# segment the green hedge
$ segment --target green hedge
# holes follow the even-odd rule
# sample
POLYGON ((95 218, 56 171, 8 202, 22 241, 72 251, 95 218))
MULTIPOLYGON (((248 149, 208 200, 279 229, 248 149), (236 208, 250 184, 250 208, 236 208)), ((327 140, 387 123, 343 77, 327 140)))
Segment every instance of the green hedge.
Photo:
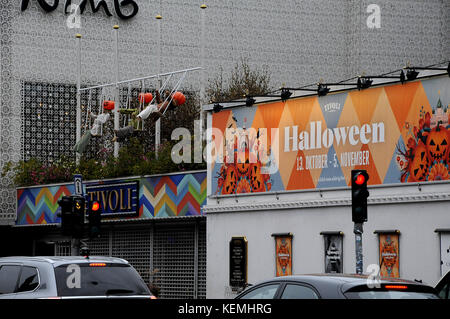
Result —
POLYGON ((199 163, 184 163, 176 164, 172 161, 171 154, 174 142, 167 142, 162 144, 158 152, 158 157, 157 159, 154 152, 149 152, 145 153, 141 143, 137 138, 132 138, 129 143, 119 149, 119 155, 116 159, 112 154, 101 153, 100 151, 98 158, 87 159, 82 157, 77 166, 74 158, 68 158, 64 157, 52 163, 48 164, 42 162, 34 158, 27 161, 20 161, 16 163, 9 162, 4 165, 2 173, 2 178, 12 172, 12 184, 17 187, 56 183, 73 181, 73 174, 82 174, 84 180, 91 180, 122 177, 129 176, 138 176, 203 169, 207 168, 205 162, 199 163))

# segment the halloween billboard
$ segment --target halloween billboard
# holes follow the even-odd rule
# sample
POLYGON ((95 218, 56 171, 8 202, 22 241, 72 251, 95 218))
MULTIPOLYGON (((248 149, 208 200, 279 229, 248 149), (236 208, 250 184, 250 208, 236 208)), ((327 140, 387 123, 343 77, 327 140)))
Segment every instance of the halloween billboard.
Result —
POLYGON ((350 186, 351 169, 365 169, 370 176, 369 185, 449 180, 450 126, 450 79, 447 75, 410 82, 373 87, 368 89, 331 93, 325 96, 308 96, 245 107, 227 109, 212 114, 212 160, 210 168, 212 175, 212 193, 218 195, 274 191, 281 191, 350 186))

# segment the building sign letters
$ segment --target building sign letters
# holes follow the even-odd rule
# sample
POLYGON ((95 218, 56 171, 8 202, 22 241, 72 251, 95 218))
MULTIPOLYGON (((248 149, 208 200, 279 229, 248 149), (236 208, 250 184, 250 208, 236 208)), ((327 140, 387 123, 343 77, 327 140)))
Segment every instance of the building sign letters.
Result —
MULTIPOLYGON (((113 0, 115 12, 120 19, 129 19, 135 16, 138 12, 139 8, 136 2, 132 0, 113 0), (124 7, 131 7, 132 11, 128 14, 124 13, 124 7)), ((103 0, 97 2, 97 6, 94 2, 94 0, 83 0, 79 3, 80 13, 83 14, 85 10, 87 5, 89 4, 93 13, 97 13, 101 8, 107 16, 112 16, 111 10, 108 6, 107 2, 103 0)), ((57 9, 59 4, 59 0, 54 0, 53 4, 49 4, 46 0, 37 0, 40 7, 45 11, 49 13, 57 9)), ((64 10, 65 14, 69 14, 68 8, 72 5, 72 0, 65 0, 64 10)), ((30 0, 22 0, 21 7, 21 11, 25 11, 28 7, 30 0)))
POLYGON ((86 185, 87 200, 92 201, 97 201, 100 203, 102 210, 102 216, 108 217, 109 216, 137 216, 139 203, 138 195, 139 183, 137 182, 131 182, 116 184, 110 184, 86 185))

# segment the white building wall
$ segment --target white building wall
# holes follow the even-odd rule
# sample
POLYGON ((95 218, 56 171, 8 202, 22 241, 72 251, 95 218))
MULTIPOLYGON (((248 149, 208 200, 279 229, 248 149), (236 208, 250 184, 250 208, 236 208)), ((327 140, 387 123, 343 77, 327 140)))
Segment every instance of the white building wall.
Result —
MULTIPOLYGON (((229 242, 232 236, 245 236, 248 241, 248 282, 254 284, 258 281, 275 277, 275 242, 271 234, 293 232, 292 251, 293 274, 324 273, 324 245, 322 231, 340 231, 344 232, 343 243, 343 273, 355 273, 355 244, 351 214, 350 188, 332 190, 290 192, 279 194, 266 194, 210 198, 207 205, 204 209, 207 213, 207 298, 231 298, 229 286, 229 242)), ((434 231, 439 228, 450 228, 450 182, 437 183, 415 184, 396 186, 382 186, 370 187, 368 222, 364 223, 363 246, 363 254, 364 272, 369 264, 379 264, 378 234, 374 234, 374 230, 400 230, 400 277, 408 279, 421 279, 426 283, 434 285, 440 277, 440 256, 439 235, 434 231)))

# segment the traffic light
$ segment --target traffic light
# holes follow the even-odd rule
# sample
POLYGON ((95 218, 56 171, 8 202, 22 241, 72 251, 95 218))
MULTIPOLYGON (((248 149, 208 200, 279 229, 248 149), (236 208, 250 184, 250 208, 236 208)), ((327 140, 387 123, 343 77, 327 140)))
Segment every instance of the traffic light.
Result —
POLYGON ((82 196, 72 196, 73 200, 73 215, 72 219, 73 227, 73 237, 78 238, 82 238, 84 234, 85 211, 86 209, 86 201, 84 197, 82 196))
POLYGON ((89 237, 92 238, 96 238, 100 237, 101 225, 101 212, 102 212, 100 203, 96 201, 94 201, 89 203, 89 213, 88 217, 89 223, 89 237))
POLYGON ((84 230, 85 208, 85 198, 81 196, 64 196, 57 202, 61 208, 61 214, 60 212, 62 234, 67 236, 71 236, 77 238, 82 238, 84 230))
POLYGON ((60 216, 61 218, 61 225, 62 233, 63 235, 72 236, 73 231, 72 212, 73 204, 72 197, 70 196, 63 196, 62 198, 58 200, 58 203, 61 208, 60 216))
POLYGON ((369 176, 365 170, 351 170, 352 202, 352 221, 355 223, 362 223, 367 221, 367 199, 369 195, 367 188, 367 183, 369 176))

